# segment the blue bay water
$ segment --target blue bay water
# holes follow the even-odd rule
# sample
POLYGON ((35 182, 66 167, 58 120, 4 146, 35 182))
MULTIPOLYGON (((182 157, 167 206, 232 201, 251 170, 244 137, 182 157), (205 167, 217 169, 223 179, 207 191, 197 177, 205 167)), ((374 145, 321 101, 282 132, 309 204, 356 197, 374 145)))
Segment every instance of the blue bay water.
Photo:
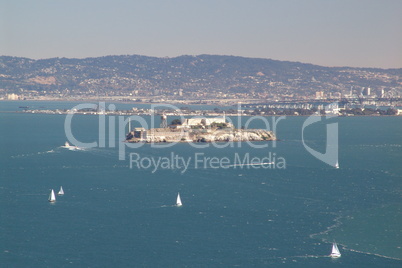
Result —
MULTIPOLYGON (((400 267, 402 256, 400 230, 402 155, 402 117, 342 117, 330 120, 339 124, 339 157, 340 169, 335 169, 316 159, 307 152, 301 141, 301 129, 306 117, 289 117, 279 122, 277 128, 278 142, 267 142, 268 148, 256 149, 246 143, 219 149, 212 146, 198 150, 187 144, 177 144, 169 148, 159 148, 147 144, 135 149, 126 148, 126 160, 118 161, 118 148, 95 148, 78 151, 71 151, 61 147, 66 140, 63 115, 0 113, 0 146, 1 150, 0 185, 0 262, 2 267, 229 267, 295 266, 300 267, 400 267), (196 152, 203 156, 234 159, 235 155, 261 158, 275 155, 277 161, 281 156, 286 162, 286 169, 273 168, 269 169, 248 167, 214 168, 197 167, 194 161, 196 152), (129 168, 129 152, 148 158, 169 157, 173 154, 191 160, 189 168, 184 172, 181 168, 159 169, 153 173, 151 168, 129 168), (51 188, 57 190, 62 185, 66 193, 53 204, 46 201, 51 188), (334 261, 328 257, 333 239, 339 243, 342 257, 334 261), (181 195, 184 206, 179 208, 174 206, 177 192, 181 195)), ((73 134, 82 141, 89 142, 98 140, 98 116, 78 115, 73 118, 73 134)), ((325 123, 316 123, 305 129, 305 141, 308 146, 325 152, 325 123)), ((262 120, 250 122, 250 127, 263 127, 262 120)), ((240 123, 233 117, 235 124, 244 124, 248 118, 244 117, 240 123)), ((116 144, 121 143, 116 136, 116 144)))

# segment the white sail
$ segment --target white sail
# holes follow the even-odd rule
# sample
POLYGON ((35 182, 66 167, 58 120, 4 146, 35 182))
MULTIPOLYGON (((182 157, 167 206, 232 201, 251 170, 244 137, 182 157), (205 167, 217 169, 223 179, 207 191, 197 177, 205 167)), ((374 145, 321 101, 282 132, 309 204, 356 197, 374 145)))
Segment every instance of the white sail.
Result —
POLYGON ((59 196, 64 195, 64 191, 61 185, 59 192, 58 193, 59 196))
POLYGON ((180 199, 180 195, 178 192, 176 203, 177 206, 182 206, 181 197, 180 199))
POLYGON ((333 243, 332 247, 332 251, 330 255, 330 257, 334 258, 338 258, 341 257, 341 254, 338 248, 336 243, 333 243))
POLYGON ((55 194, 53 189, 52 189, 50 194, 49 197, 48 201, 51 202, 55 202, 56 200, 55 194))
POLYGON ((70 147, 70 145, 66 140, 65 145, 66 148, 70 147))
POLYGON ((339 166, 339 162, 337 161, 335 165, 335 169, 336 167, 338 170, 339 166))

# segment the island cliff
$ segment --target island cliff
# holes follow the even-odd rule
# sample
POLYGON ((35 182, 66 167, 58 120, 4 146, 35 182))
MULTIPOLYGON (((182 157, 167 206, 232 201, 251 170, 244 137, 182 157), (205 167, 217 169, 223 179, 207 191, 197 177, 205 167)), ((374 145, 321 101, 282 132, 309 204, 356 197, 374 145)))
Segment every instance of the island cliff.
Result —
POLYGON ((185 130, 183 129, 161 128, 148 129, 150 130, 140 129, 135 129, 129 133, 128 133, 126 141, 129 142, 145 142, 149 143, 170 142, 223 142, 232 141, 236 142, 247 141, 263 141, 276 140, 276 137, 273 132, 260 129, 249 129, 245 130, 241 129, 204 129, 200 130, 196 129, 185 130))
POLYGON ((167 117, 163 114, 161 117, 162 122, 160 128, 147 129, 143 128, 135 128, 128 133, 126 137, 126 142, 146 142, 150 143, 167 142, 223 142, 232 141, 236 142, 245 141, 263 141, 276 140, 275 134, 273 132, 261 129, 235 129, 231 123, 226 121, 225 116, 213 118, 204 118, 206 117, 185 119, 181 121, 177 119, 173 120, 171 125, 167 127, 167 117))
POLYGON ((225 115, 222 117, 208 118, 204 117, 188 118, 181 121, 178 119, 173 120, 170 126, 167 125, 167 118, 164 114, 160 117, 162 122, 160 128, 147 129, 143 128, 135 128, 128 133, 126 137, 126 142, 146 142, 150 143, 169 142, 226 142, 231 141, 235 142, 248 141, 262 141, 277 140, 273 132, 261 129, 235 129, 232 123, 226 121, 225 115))

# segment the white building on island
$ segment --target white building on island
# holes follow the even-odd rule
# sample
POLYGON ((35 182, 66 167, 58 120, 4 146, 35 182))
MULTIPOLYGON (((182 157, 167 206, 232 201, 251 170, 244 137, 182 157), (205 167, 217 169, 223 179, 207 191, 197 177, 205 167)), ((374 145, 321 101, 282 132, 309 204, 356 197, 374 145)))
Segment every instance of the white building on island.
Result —
POLYGON ((193 118, 183 119, 181 127, 186 128, 197 127, 195 126, 204 127, 208 127, 212 125, 213 124, 227 124, 227 126, 230 126, 231 124, 226 122, 226 119, 225 114, 223 117, 205 118, 207 117, 193 118))

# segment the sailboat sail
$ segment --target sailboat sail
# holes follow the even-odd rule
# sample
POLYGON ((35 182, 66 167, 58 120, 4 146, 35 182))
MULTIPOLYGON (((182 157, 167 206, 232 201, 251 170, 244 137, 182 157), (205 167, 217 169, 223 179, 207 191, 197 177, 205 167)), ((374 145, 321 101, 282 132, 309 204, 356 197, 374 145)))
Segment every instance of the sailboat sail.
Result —
POLYGON ((339 162, 337 161, 335 165, 335 169, 336 167, 338 170, 339 166, 339 162))
POLYGON ((341 257, 341 254, 338 248, 336 243, 333 243, 332 247, 332 251, 330 255, 332 258, 336 258, 341 257))
POLYGON ((180 199, 180 194, 178 193, 177 199, 176 202, 177 207, 178 206, 182 206, 181 197, 180 199))
POLYGON ((49 200, 48 198, 49 202, 55 202, 56 200, 55 194, 53 189, 52 188, 50 195, 49 196, 49 200))
POLYGON ((61 185, 59 192, 58 193, 59 196, 64 195, 64 191, 61 185))

